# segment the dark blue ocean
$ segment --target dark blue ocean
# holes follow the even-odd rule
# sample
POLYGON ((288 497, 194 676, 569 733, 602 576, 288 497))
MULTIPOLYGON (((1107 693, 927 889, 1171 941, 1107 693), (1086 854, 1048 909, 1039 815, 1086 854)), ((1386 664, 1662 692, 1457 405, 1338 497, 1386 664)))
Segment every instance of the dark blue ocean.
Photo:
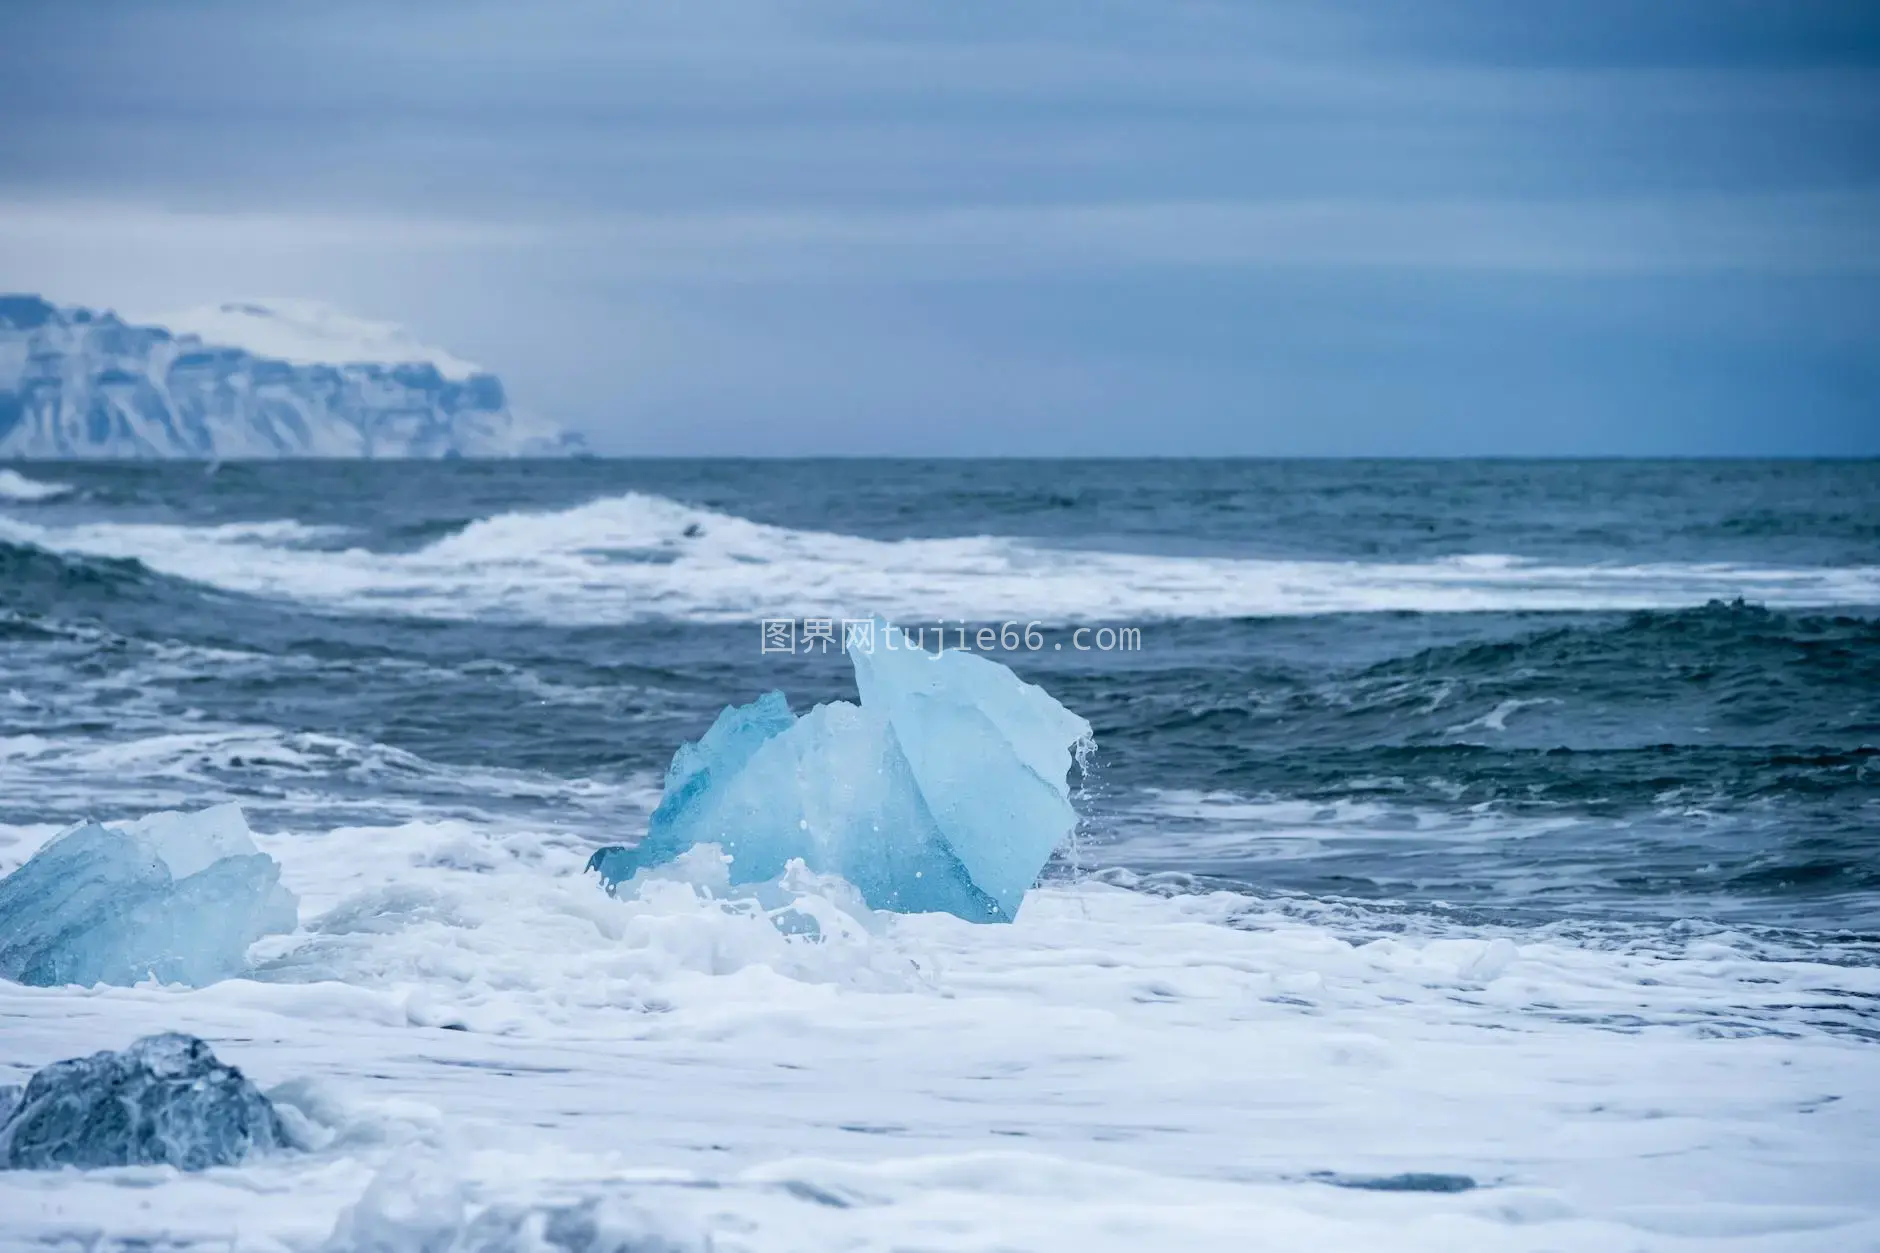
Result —
POLYGON ((854 694, 848 666, 819 625, 881 613, 953 646, 983 647, 1093 722, 1098 747, 1081 787, 1084 830, 1051 874, 1102 874, 1149 892, 1223 886, 1367 925, 1576 928, 1590 934, 1715 927, 1864 962, 1880 935, 1880 462, 628 461, 34 465, 0 474, 0 824, 23 828, 237 799, 257 830, 449 817, 553 831, 594 846, 638 836, 671 753, 726 705, 780 687, 797 707, 854 694), (764 648, 763 621, 790 623, 790 648, 764 648))

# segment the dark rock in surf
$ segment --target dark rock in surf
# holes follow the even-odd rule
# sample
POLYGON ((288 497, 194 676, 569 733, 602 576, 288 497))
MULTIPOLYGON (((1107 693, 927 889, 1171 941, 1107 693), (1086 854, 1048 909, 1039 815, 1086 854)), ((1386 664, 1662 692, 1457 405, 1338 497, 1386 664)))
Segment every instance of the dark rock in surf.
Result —
POLYGON ((121 1052, 108 1051, 52 1064, 34 1074, 8 1111, 4 1092, 0 1092, 0 1169, 90 1168, 166 1164, 188 1172, 238 1162, 254 1151, 276 1151, 290 1142, 285 1128, 270 1101, 237 1069, 219 1061, 205 1042, 188 1034, 169 1033, 141 1038, 121 1052))

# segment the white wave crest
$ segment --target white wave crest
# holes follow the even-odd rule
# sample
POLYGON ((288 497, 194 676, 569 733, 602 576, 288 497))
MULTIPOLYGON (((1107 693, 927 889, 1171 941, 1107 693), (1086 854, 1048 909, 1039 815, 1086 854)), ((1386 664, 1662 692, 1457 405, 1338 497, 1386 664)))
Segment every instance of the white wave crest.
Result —
POLYGON ((555 512, 497 514, 411 554, 310 549, 293 522, 219 527, 100 523, 55 529, 0 518, 0 535, 60 550, 138 559, 156 570, 237 592, 305 601, 344 611, 455 619, 474 617, 581 624, 653 620, 741 622, 763 617, 884 615, 904 621, 1132 621, 1394 611, 1432 612, 1673 608, 1738 597, 1782 607, 1880 604, 1880 566, 1785 569, 1721 563, 1567 565, 1492 554, 1394 562, 1184 556, 1071 549, 997 536, 884 540, 769 525, 634 492, 555 512))
POLYGON ((11 469, 0 468, 0 501, 20 503, 32 503, 51 499, 69 494, 73 490, 70 485, 44 482, 29 478, 11 469))

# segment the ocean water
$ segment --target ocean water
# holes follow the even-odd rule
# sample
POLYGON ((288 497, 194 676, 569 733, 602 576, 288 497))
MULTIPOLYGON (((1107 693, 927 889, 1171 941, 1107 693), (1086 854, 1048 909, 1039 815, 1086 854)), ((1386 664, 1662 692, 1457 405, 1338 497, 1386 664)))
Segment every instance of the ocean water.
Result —
POLYGON ((490 1205, 610 1204, 681 1249, 1855 1249, 1880 1247, 1880 467, 1880 463, 583 462, 38 466, 0 472, 0 871, 70 823, 236 800, 303 902, 301 932, 259 947, 255 977, 202 989, 0 989, 0 1079, 160 1028, 189 1029, 309 1111, 319 1151, 189 1179, 146 1170, 0 1179, 0 1238, 302 1249, 443 1228, 490 1205), (865 914, 821 941, 785 935, 696 864, 619 901, 580 872, 592 847, 638 837, 672 751, 726 705, 781 687, 798 707, 854 695, 846 658, 805 633, 873 613, 996 657, 1093 722, 1098 747, 1077 787, 1083 825, 1011 928, 865 914), (791 625, 790 648, 765 647, 764 621, 791 625))

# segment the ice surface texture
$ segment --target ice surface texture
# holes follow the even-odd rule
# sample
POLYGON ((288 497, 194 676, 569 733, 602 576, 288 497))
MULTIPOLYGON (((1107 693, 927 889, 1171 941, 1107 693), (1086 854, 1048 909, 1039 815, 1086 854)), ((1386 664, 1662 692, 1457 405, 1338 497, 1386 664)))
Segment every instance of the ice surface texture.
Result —
POLYGON ((782 694, 774 691, 747 706, 727 708, 700 741, 680 747, 668 772, 663 798, 640 845, 600 849, 590 863, 611 887, 698 844, 716 843, 729 855, 731 883, 758 882, 778 877, 792 858, 850 881, 872 908, 905 912, 943 911, 974 921, 1011 921, 1047 859, 1076 825, 1066 782, 1075 746, 1090 737, 1090 724, 999 663, 963 651, 928 652, 912 647, 896 628, 878 622, 874 649, 850 648, 862 703, 832 702, 793 718, 782 694))
POLYGON ((58 836, 0 884, 0 977, 43 987, 71 983, 131 985, 147 978, 202 986, 241 972, 248 947, 262 935, 293 930, 297 922, 297 901, 279 882, 279 864, 255 848, 238 806, 222 805, 195 814, 161 813, 116 828, 89 823, 58 836))
POLYGON ((287 1144, 287 1133, 271 1104, 240 1071, 220 1062, 202 1039, 173 1033, 141 1038, 125 1050, 53 1063, 34 1074, 0 1128, 0 1169, 92 1168, 131 1165, 170 1165, 185 1171, 239 1162, 252 1150, 275 1150, 287 1144))

